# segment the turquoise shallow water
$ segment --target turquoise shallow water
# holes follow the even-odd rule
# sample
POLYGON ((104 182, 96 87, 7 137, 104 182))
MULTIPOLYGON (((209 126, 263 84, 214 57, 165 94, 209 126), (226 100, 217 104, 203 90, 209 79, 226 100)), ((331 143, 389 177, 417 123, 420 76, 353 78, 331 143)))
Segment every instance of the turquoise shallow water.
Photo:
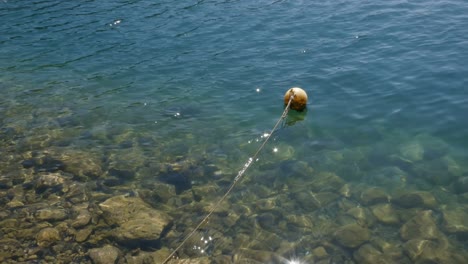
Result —
MULTIPOLYGON (((58 156, 63 152, 81 151, 99 161, 103 177, 111 176, 116 167, 136 175, 128 181, 109 184, 104 191, 96 187, 93 191, 116 195, 130 190, 141 191, 150 184, 175 181, 163 172, 166 164, 190 164, 188 179, 175 183, 178 195, 194 187, 217 185, 217 194, 206 199, 214 202, 257 148, 283 111, 282 98, 289 87, 300 86, 309 94, 308 112, 302 114, 292 113, 288 120, 302 119, 277 131, 260 157, 247 172, 247 179, 232 193, 231 206, 255 201, 254 193, 271 192, 260 197, 274 197, 283 186, 291 188, 314 181, 314 174, 298 169, 300 163, 315 172, 333 172, 349 184, 380 187, 390 194, 397 190, 422 190, 437 193, 438 208, 433 211, 440 213, 444 205, 466 206, 468 187, 462 187, 468 174, 468 87, 468 27, 468 4, 464 1, 388 1, 382 2, 324 1, 317 3, 306 1, 47 1, 30 2, 5 0, 0 3, 0 112, 2 179, 8 179, 31 153, 44 152, 58 156), (214 166, 215 174, 208 173, 214 166)), ((175 234, 162 241, 161 247, 173 247, 177 238, 191 226, 175 223, 175 234)), ((170 211, 185 221, 198 221, 203 213, 194 209, 185 213, 170 211)), ((298 203, 284 206, 284 210, 295 210, 301 214, 319 214, 316 210, 298 203)), ((261 209, 252 213, 257 221, 269 223, 270 214, 261 209)), ((298 242, 297 233, 291 231, 281 239, 298 242)), ((322 214, 332 218, 341 211, 334 207, 322 214)), ((239 238, 234 235, 242 226, 235 226, 224 235, 239 238)), ((296 253, 303 257, 310 253, 305 249, 296 253)), ((303 201, 291 193, 288 200, 303 201)), ((235 243, 219 242, 235 249, 235 243)), ((101 181, 96 177, 80 181, 101 181)), ((180 205, 175 202, 166 201, 169 206, 180 205)), ((467 241, 455 239, 457 245, 467 241)), ((210 253, 216 255, 216 244, 210 253)), ((13 186, 3 184, 5 190, 13 186)))

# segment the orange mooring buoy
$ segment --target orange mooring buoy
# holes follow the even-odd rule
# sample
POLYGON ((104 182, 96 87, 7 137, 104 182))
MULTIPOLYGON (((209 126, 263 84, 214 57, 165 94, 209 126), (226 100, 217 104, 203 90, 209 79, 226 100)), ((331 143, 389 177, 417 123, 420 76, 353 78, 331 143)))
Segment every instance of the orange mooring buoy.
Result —
POLYGON ((303 111, 306 107, 308 97, 307 96, 306 92, 302 89, 298 87, 294 87, 289 89, 286 93, 284 97, 284 103, 286 106, 289 102, 291 96, 294 95, 294 97, 291 102, 290 108, 299 111, 303 111))

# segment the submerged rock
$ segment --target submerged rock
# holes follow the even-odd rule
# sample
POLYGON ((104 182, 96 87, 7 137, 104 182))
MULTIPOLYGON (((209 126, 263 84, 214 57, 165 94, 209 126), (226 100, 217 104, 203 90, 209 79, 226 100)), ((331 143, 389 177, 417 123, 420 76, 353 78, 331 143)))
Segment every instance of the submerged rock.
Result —
POLYGON ((349 209, 345 214, 350 216, 355 220, 352 220, 362 226, 371 226, 375 223, 375 219, 372 216, 368 209, 364 207, 354 207, 349 209))
POLYGON ((453 210, 443 210, 443 224, 444 228, 448 233, 460 235, 466 237, 468 237, 468 215, 467 208, 465 207, 463 208, 457 208, 453 210))
POLYGON ((373 187, 365 190, 361 193, 360 197, 359 197, 361 202, 366 205, 374 205, 372 204, 380 203, 389 202, 390 198, 388 194, 386 193, 384 189, 377 187, 373 187))
POLYGON ((368 243, 364 244, 359 249, 354 252, 353 256, 357 263, 368 264, 380 263, 383 264, 390 263, 394 263, 380 251, 372 245, 368 243))
POLYGON ((468 260, 467 255, 459 252, 451 248, 449 243, 445 237, 441 237, 437 239, 413 239, 406 242, 403 247, 405 252, 410 258, 414 263, 464 263, 468 260))
POLYGON ((351 188, 349 184, 347 184, 343 185, 339 190, 338 193, 344 197, 347 198, 351 197, 352 193, 352 192, 351 188))
POLYGON ((388 157, 390 164, 391 164, 400 168, 403 170, 407 170, 405 171, 411 170, 414 164, 414 162, 410 160, 399 155, 393 154, 388 157))
POLYGON ((209 257, 197 257, 199 258, 181 259, 173 260, 168 263, 169 264, 209 264, 213 263, 210 259, 209 257))
POLYGON ((36 237, 36 242, 38 246, 42 247, 46 247, 60 240, 61 238, 60 233, 56 228, 48 227, 39 231, 39 232, 36 237))
POLYGON ((314 179, 309 186, 311 190, 315 192, 324 191, 333 191, 337 192, 345 183, 344 180, 335 174, 330 172, 321 172, 314 176, 314 179))
POLYGON ((119 257, 120 253, 119 249, 115 247, 110 245, 107 245, 101 248, 96 248, 89 250, 89 255, 92 260, 94 264, 112 264, 116 263, 119 257))
POLYGON ((24 257, 25 255, 25 249, 24 249, 22 244, 18 240, 9 238, 0 238, 1 251, 0 252, 0 262, 3 263, 17 263, 19 258, 24 257), (12 260, 12 259, 17 261, 12 261, 8 262, 8 260, 12 260))
POLYGON ((461 194, 462 193, 468 193, 468 176, 464 176, 466 177, 461 177, 457 178, 457 179, 454 184, 454 187, 457 193, 461 194))
POLYGON ((451 184, 459 177, 463 176, 463 170, 453 157, 447 155, 439 159, 432 160, 427 162, 422 162, 415 165, 413 169, 413 173, 417 178, 426 180, 433 184, 438 185, 447 185, 451 184))
POLYGON ((400 219, 398 214, 391 204, 379 204, 372 207, 371 210, 373 214, 376 218, 379 221, 385 224, 390 224, 390 225, 399 223, 400 219))
POLYGON ((40 209, 42 210, 38 210, 35 214, 36 219, 41 220, 50 221, 54 221, 63 220, 67 218, 67 214, 66 210, 62 209, 40 209))
POLYGON ((439 237, 441 233, 438 229, 436 224, 432 216, 432 210, 425 210, 427 211, 422 211, 408 221, 401 227, 400 232, 401 237, 404 241, 415 239, 435 239, 439 237))
POLYGON ((96 178, 100 177, 103 173, 102 169, 101 158, 97 154, 86 151, 75 150, 71 150, 61 154, 61 158, 66 165, 65 171, 70 173, 74 175, 76 179, 83 181, 87 180, 89 178, 96 178))
POLYGON ((288 227, 288 228, 292 229, 291 228, 302 231, 303 233, 310 229, 314 226, 312 218, 306 215, 298 215, 288 214, 290 215, 286 215, 286 219, 288 227))
POLYGON ((107 224, 117 226, 112 234, 120 243, 137 247, 151 246, 155 244, 171 225, 171 219, 166 213, 152 208, 138 197, 131 197, 123 195, 119 195, 108 199, 99 205, 100 208, 103 212, 103 216, 107 224))
POLYGON ((248 262, 252 260, 257 261, 260 263, 268 263, 272 261, 274 257, 274 253, 270 252, 271 251, 255 250, 244 248, 240 250, 239 249, 239 253, 234 255, 233 260, 234 258, 234 263, 250 263, 252 262, 248 262))
POLYGON ((408 208, 420 207, 427 208, 431 209, 436 207, 437 206, 437 202, 433 194, 429 192, 425 191, 409 191, 399 195, 399 196, 393 199, 393 202, 403 207, 408 208))
POLYGON ((400 147, 400 152, 402 157, 413 162, 419 161, 423 159, 424 155, 424 149, 422 145, 418 142, 412 142, 408 144, 404 144, 404 145, 400 147))
POLYGON ((72 223, 72 227, 77 228, 79 228, 85 226, 90 222, 91 218, 91 213, 86 209, 80 209, 78 215, 76 218, 72 223))
POLYGON ((21 164, 24 168, 33 168, 35 172, 53 172, 62 171, 65 169, 65 165, 62 161, 52 157, 47 153, 36 153, 35 157, 32 157, 29 159, 24 160, 21 164))
POLYGON ((339 228, 334 234, 335 240, 340 244, 345 247, 351 248, 355 248, 359 246, 370 239, 370 231, 366 228, 362 227, 357 224, 349 224, 339 228))
POLYGON ((318 259, 322 259, 327 257, 328 255, 328 254, 325 248, 321 246, 320 246, 316 248, 311 251, 311 253, 314 257, 314 258, 318 259))
POLYGON ((65 181, 64 177, 59 173, 46 173, 48 174, 43 174, 38 177, 35 184, 36 192, 40 193, 46 190, 47 189, 51 189, 54 191, 60 191, 65 181))
POLYGON ((75 235, 75 240, 80 243, 86 241, 93 231, 94 230, 90 227, 79 230, 75 235))
POLYGON ((310 191, 308 192, 300 192, 293 194, 293 196, 301 207, 311 211, 320 208, 325 207, 339 198, 339 195, 335 193, 329 192, 323 192, 315 193, 310 191))

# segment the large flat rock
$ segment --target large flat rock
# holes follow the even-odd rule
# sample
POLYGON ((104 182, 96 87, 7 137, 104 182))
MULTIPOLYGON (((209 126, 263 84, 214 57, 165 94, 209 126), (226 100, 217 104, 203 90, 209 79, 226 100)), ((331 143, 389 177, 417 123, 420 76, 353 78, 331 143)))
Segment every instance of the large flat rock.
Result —
POLYGON ((153 208, 147 204, 139 197, 132 197, 124 195, 119 195, 108 199, 99 205, 100 208, 103 212, 103 217, 107 224, 113 226, 117 226, 112 234, 119 242, 126 244, 133 244, 146 243, 159 240, 164 230, 170 226, 172 219, 164 212, 153 208))

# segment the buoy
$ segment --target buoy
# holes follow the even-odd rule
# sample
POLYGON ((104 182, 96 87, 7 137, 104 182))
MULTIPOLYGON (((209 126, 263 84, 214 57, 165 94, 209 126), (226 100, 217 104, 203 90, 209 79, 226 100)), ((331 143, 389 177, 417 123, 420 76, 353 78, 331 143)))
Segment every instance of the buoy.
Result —
POLYGON ((289 102, 291 96, 294 95, 294 97, 291 102, 290 108, 295 110, 298 111, 303 111, 306 107, 308 97, 307 96, 306 92, 302 89, 298 87, 294 87, 289 89, 286 93, 284 97, 284 103, 286 106, 289 102))

